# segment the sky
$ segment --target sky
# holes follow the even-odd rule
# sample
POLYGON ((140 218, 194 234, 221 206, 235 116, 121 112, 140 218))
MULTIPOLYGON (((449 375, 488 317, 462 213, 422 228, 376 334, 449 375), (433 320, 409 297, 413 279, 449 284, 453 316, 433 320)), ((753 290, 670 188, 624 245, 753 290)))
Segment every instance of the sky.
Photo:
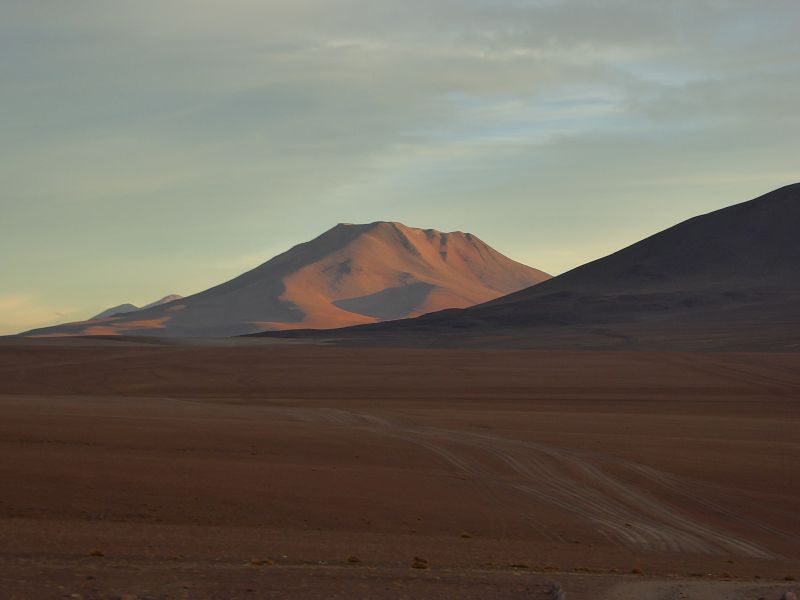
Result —
POLYGON ((120 302, 144 304, 171 293, 187 295, 228 279, 341 222, 400 221, 414 227, 470 231, 509 257, 555 274, 607 254, 694 215, 744 201, 800 179, 800 2, 794 0, 73 0, 0 0, 0 334, 88 317, 120 302))

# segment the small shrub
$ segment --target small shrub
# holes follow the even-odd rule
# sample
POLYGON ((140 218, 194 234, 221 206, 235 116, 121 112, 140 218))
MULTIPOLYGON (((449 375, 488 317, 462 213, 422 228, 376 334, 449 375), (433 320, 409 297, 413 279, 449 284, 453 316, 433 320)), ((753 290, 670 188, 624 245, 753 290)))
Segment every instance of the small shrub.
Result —
POLYGON ((415 556, 411 563, 411 567, 415 569, 425 569, 429 568, 429 563, 426 559, 415 556))
POLYGON ((566 600, 566 594, 558 583, 552 585, 550 592, 550 597, 554 600, 566 600))

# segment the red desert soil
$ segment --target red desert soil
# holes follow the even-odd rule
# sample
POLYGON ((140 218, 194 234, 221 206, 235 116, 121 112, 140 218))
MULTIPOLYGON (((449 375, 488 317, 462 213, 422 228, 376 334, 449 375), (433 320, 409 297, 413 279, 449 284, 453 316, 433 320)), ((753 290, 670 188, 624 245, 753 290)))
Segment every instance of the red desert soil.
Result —
POLYGON ((251 342, 222 347, 72 340, 13 340, 0 343, 0 597, 9 598, 548 598, 549 586, 558 581, 570 598, 779 598, 800 576, 800 441, 800 354, 719 354, 367 349, 257 345, 251 342))

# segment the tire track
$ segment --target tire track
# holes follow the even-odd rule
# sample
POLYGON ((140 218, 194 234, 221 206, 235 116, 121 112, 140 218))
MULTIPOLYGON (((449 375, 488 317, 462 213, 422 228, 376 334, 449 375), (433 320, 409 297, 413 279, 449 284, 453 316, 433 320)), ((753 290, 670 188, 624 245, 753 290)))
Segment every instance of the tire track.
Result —
MULTIPOLYGON (((597 463, 605 462, 646 479, 659 487, 677 491, 695 505, 719 511, 734 519, 735 515, 687 491, 687 486, 676 477, 635 463, 537 443, 503 438, 492 435, 399 423, 388 418, 336 409, 271 408, 287 417, 309 422, 322 422, 359 429, 399 439, 421 447, 439 457, 442 462, 479 483, 557 508, 589 522, 604 536, 630 548, 649 550, 740 556, 758 558, 775 558, 774 554, 752 542, 710 525, 632 484, 626 483, 603 470, 597 463)), ((526 509, 517 508, 516 512, 538 531, 552 540, 555 536, 526 509)), ((515 504, 506 500, 504 505, 511 510, 515 504)))

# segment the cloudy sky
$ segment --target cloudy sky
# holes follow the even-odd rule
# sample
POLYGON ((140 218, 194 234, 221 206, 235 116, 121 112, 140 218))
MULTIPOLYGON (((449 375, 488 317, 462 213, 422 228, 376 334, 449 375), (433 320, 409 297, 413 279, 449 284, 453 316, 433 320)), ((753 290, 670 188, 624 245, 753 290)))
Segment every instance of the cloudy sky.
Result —
POLYGON ((87 316, 121 302, 146 303, 169 293, 189 294, 231 277, 339 223, 397 219, 411 226, 470 231, 510 257, 556 274, 610 252, 693 215, 743 201, 800 178, 800 35, 800 2, 794 0, 284 0, 2 0, 0 14, 0 334, 87 316))

